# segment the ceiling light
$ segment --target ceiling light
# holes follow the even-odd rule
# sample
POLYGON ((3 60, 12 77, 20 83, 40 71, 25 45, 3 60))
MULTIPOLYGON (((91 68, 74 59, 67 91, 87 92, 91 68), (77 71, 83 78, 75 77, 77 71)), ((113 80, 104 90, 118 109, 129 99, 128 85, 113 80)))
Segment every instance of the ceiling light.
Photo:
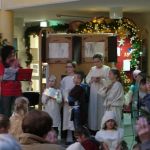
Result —
POLYGON ((47 21, 44 21, 40 22, 40 27, 47 27, 48 26, 47 21))
POLYGON ((112 19, 121 19, 123 16, 123 12, 121 7, 112 7, 114 8, 110 8, 109 18, 110 17, 112 19))

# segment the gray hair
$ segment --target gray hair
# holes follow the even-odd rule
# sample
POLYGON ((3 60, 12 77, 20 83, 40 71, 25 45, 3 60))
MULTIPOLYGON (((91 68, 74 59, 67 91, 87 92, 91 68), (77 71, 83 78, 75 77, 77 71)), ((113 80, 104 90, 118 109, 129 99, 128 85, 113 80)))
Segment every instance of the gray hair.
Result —
POLYGON ((0 134, 0 150, 21 150, 21 146, 20 145, 11 135, 7 134, 0 134))

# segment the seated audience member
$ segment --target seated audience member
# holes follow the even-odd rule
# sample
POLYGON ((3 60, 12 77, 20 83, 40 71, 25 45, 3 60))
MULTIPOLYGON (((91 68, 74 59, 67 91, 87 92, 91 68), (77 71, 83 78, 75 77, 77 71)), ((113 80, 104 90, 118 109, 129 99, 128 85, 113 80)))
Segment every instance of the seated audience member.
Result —
POLYGON ((141 107, 142 102, 143 104, 143 99, 147 94, 146 80, 146 78, 145 78, 141 79, 141 80, 139 84, 139 96, 138 105, 138 109, 142 108, 141 107))
POLYGON ((29 112, 25 115, 25 116, 22 122, 22 129, 24 133, 19 137, 19 142, 21 143, 22 147, 23 150, 62 150, 62 149, 59 145, 53 144, 52 144, 46 140, 47 135, 50 130, 51 130, 52 126, 52 119, 49 115, 48 113, 42 111, 34 110, 29 112))
POLYGON ((132 149, 135 150, 140 150, 140 146, 141 142, 139 136, 137 134, 135 137, 136 144, 134 144, 132 149))
POLYGON ((57 135, 56 130, 52 129, 52 130, 48 132, 46 139, 48 141, 52 144, 56 144, 58 141, 58 139, 57 135))
POLYGON ((103 117, 100 131, 97 132, 95 138, 98 141, 102 143, 103 147, 104 150, 120 150, 121 148, 121 143, 123 139, 123 129, 119 128, 118 127, 117 121, 116 120, 116 116, 114 112, 110 111, 106 111, 103 117))
POLYGON ((22 128, 22 121, 25 115, 28 111, 29 103, 28 99, 25 97, 20 97, 16 98, 14 106, 14 111, 11 117, 10 118, 10 126, 9 133, 15 137, 17 140, 19 136, 21 136, 19 135, 23 133, 22 128))
POLYGON ((141 117, 137 122, 136 127, 137 133, 139 137, 141 142, 140 147, 139 149, 142 150, 149 150, 150 148, 150 127, 147 120, 143 117, 141 117))
POLYGON ((146 91, 147 93, 143 98, 140 103, 141 108, 150 113, 150 77, 147 77, 146 80, 146 84, 145 82, 146 87, 146 91))
POLYGON ((7 134, 10 126, 10 122, 8 117, 2 114, 0 114, 0 134, 7 134))
POLYGON ((11 135, 7 134, 0 134, 0 150, 22 150, 20 145, 11 135))
MULTIPOLYGON (((80 128, 75 130, 75 136, 77 140, 76 145, 75 143, 69 147, 75 147, 80 145, 81 148, 79 149, 90 150, 99 150, 99 145, 90 138, 90 134, 88 130, 86 129, 88 128, 82 127, 80 128)), ((67 150, 72 150, 68 148, 67 150)))

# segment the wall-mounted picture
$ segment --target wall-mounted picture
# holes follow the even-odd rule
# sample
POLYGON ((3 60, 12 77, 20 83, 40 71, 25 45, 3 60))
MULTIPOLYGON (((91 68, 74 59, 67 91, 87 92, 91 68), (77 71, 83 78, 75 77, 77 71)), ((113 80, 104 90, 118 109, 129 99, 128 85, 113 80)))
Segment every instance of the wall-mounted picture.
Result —
POLYGON ((30 66, 32 70, 33 68, 32 76, 39 76, 39 64, 31 64, 30 66))
POLYGON ((108 36, 104 35, 83 35, 82 40, 82 61, 85 62, 91 63, 92 61, 92 57, 93 59, 94 54, 102 54, 104 58, 104 61, 107 61, 108 57, 108 36))
POLYGON ((85 58, 89 58, 94 56, 93 55, 98 53, 103 55, 104 57, 105 55, 105 42, 85 42, 85 50, 84 51, 85 55, 84 53, 85 58))
POLYGON ((49 43, 49 58, 68 58, 69 56, 69 43, 49 43))
POLYGON ((49 35, 49 37, 47 37, 46 46, 46 56, 47 62, 52 63, 65 63, 69 60, 72 60, 72 36, 68 35, 49 35))

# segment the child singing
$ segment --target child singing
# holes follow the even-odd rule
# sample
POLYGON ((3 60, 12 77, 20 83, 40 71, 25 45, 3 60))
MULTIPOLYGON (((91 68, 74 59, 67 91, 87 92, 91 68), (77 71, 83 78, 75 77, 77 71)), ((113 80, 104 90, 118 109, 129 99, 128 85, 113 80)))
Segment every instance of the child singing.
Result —
POLYGON ((58 134, 58 127, 59 127, 61 122, 60 113, 60 108, 59 104, 62 102, 62 98, 61 91, 55 87, 56 81, 56 77, 54 75, 50 75, 49 79, 48 80, 48 86, 44 91, 42 95, 42 102, 44 106, 44 111, 45 111, 52 117, 53 121, 53 127, 56 131, 58 134))

